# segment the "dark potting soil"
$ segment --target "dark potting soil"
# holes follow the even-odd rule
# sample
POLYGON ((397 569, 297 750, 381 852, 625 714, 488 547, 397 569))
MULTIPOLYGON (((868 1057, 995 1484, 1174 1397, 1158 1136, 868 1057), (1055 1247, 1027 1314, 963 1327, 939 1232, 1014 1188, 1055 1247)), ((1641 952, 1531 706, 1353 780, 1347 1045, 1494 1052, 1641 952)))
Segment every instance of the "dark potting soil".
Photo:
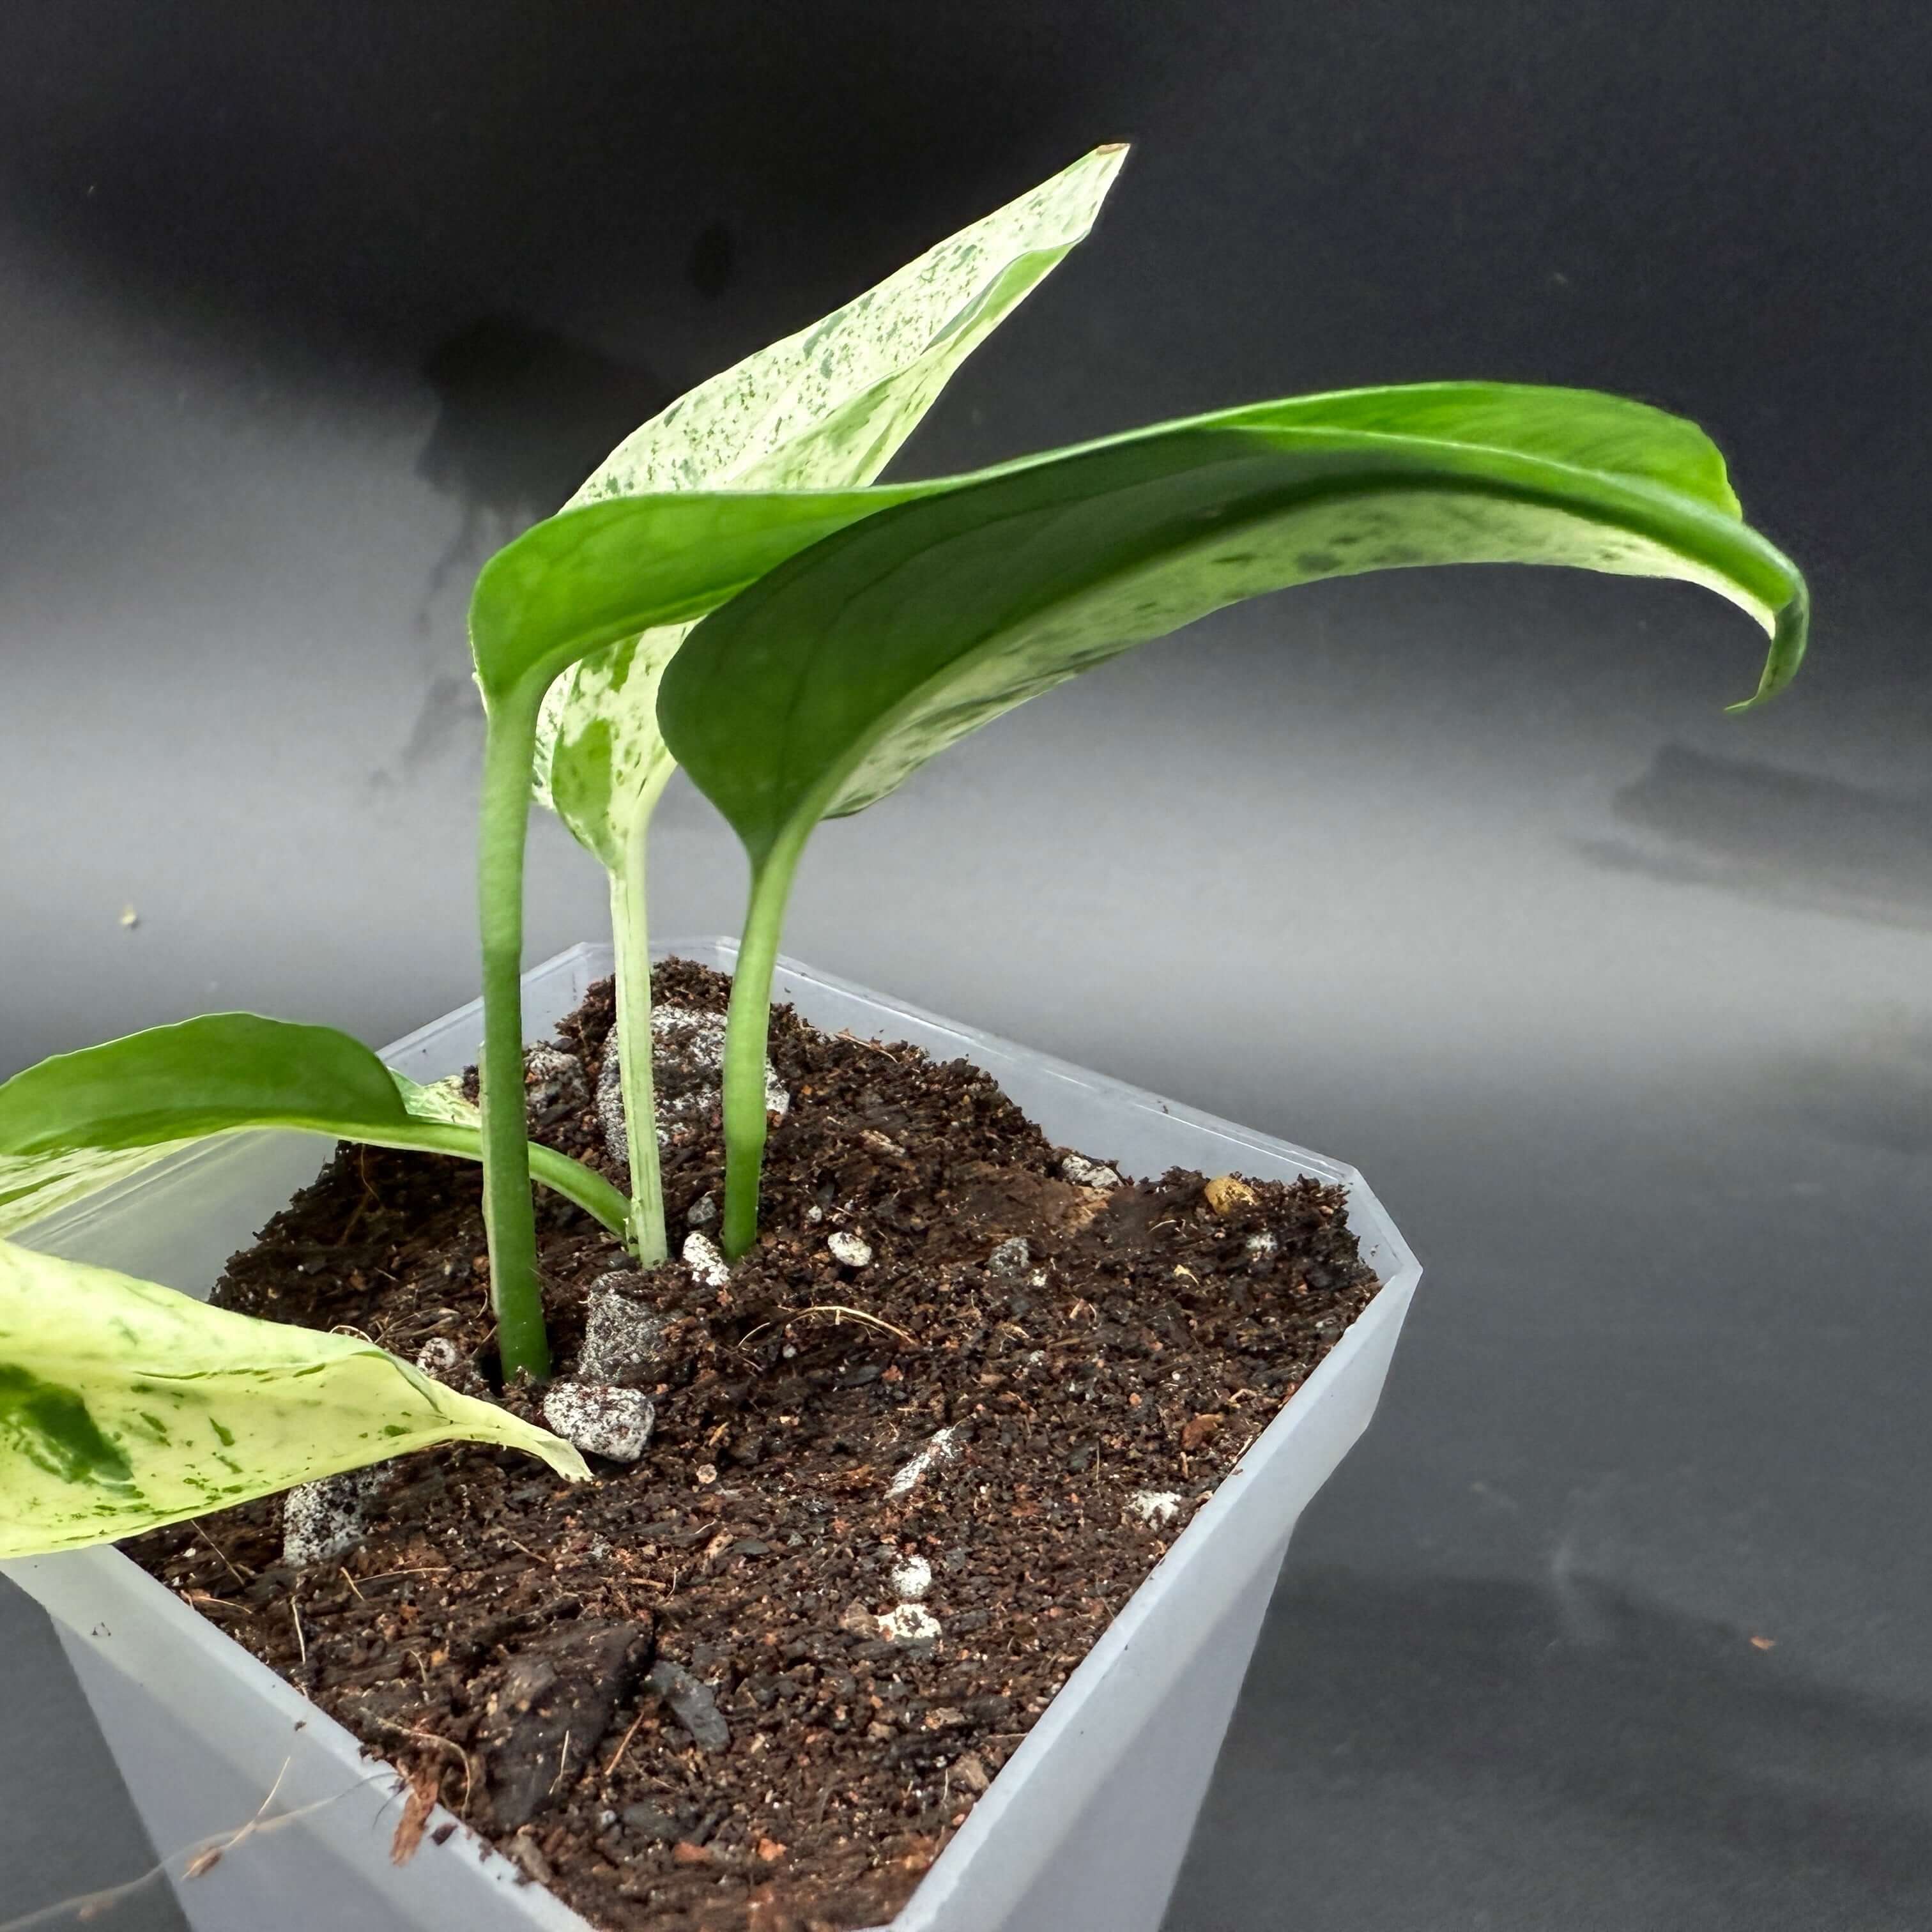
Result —
MULTIPOLYGON (((720 1284, 682 1261, 604 1288, 646 1342, 640 1365, 602 1373, 653 1398, 655 1429, 640 1460, 593 1460, 595 1484, 571 1486, 518 1453, 459 1444, 390 1464, 357 1547, 298 1568, 284 1561, 282 1502, 266 1499, 132 1541, 129 1553, 401 1771, 400 1852, 439 1798, 592 1922, 611 1932, 813 1932, 886 1922, 1070 1672, 1186 1522, 1374 1294, 1336 1190, 1183 1173, 1118 1185, 1048 1142, 983 1073, 905 1047, 827 1036, 778 1008, 772 1058, 790 1106, 770 1137, 761 1244, 720 1284)), ((222 1306, 323 1328, 345 1324, 478 1394, 492 1365, 478 1170, 454 1159, 346 1147, 224 1276, 222 1306)), ((676 962, 656 973, 666 1196, 675 1251, 693 1223, 715 1234, 722 1172, 714 1086, 705 1066, 729 982, 676 962)), ((532 1132, 617 1178, 596 1102, 613 1000, 605 982, 531 1064, 532 1132)), ((558 1373, 575 1368, 591 1286, 627 1259, 589 1216, 538 1190, 542 1268, 558 1373)), ((513 1385, 500 1399, 536 1419, 544 1391, 513 1385)))

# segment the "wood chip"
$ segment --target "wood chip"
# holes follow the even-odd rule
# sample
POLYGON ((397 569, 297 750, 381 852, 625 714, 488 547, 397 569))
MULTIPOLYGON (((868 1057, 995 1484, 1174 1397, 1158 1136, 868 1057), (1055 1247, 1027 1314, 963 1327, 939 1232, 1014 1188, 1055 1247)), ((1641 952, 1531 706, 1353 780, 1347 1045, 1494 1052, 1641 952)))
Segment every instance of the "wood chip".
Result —
POLYGON ((407 1796, 392 1839, 390 1856, 393 1865, 406 1864, 419 1848, 428 1820, 438 1801, 439 1780, 436 1773, 427 1766, 418 1769, 410 1783, 407 1796))
POLYGON ((1184 1426, 1181 1434, 1181 1445, 1184 1452, 1191 1454, 1198 1450, 1210 1440, 1220 1429, 1223 1418, 1218 1413, 1197 1414, 1184 1426))

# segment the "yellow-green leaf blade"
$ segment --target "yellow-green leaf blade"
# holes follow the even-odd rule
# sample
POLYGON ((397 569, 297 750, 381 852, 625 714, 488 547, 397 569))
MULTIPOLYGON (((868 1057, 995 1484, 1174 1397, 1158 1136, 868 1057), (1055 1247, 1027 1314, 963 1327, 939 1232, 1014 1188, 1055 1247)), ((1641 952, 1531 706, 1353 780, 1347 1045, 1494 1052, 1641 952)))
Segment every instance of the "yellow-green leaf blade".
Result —
POLYGON ((589 1479, 582 1458, 566 1442, 500 1408, 447 1388, 368 1342, 221 1311, 153 1283, 0 1242, 0 1558, 27 1556, 101 1543, 440 1442, 471 1439, 526 1450, 572 1480, 589 1479))

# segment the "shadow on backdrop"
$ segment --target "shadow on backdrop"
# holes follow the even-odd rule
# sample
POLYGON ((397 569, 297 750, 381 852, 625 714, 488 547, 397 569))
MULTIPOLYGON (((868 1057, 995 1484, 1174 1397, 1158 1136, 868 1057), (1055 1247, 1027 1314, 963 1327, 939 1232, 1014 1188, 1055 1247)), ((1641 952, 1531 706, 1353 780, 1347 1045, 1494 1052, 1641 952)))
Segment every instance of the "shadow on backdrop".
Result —
MULTIPOLYGON (((1743 1629, 1690 1616, 1605 1580, 1564 1574, 1551 1588, 1507 1579, 1395 1579, 1328 1568, 1285 1577, 1169 1918, 1170 1932, 1286 1923, 1276 1901, 1294 1895, 1305 1932, 1396 1923, 1349 1905, 1351 1885, 1388 1903, 1388 1877, 1361 1875, 1364 1846, 1430 1870, 1426 1841, 1444 1816, 1492 1834, 1503 1819, 1532 1834, 1545 1822, 1645 1852, 1682 1889, 1649 1918, 1592 1918, 1592 1928, 1742 1924, 1739 1875, 1820 1915, 1808 1922, 1872 1932, 1932 1924, 1932 1707, 1898 1707, 1821 1682, 1743 1629), (1338 1806, 1354 1820, 1343 1841, 1332 1838, 1338 1806), (1221 1851, 1221 1832, 1241 1849, 1238 1865, 1221 1851)), ((1443 1896, 1439 1923, 1515 1928, 1515 1917, 1481 1916, 1486 1901, 1443 1896)), ((1508 1894, 1512 1874, 1491 1861, 1481 1881, 1508 1894)))
POLYGON ((1757 1076, 1754 1096, 1760 1114, 1838 1142, 1911 1157, 1932 1153, 1932 1022, 1900 1010, 1885 1010, 1838 1038, 1828 1050, 1782 1057, 1757 1076))
POLYGON ((1618 790, 1612 806, 1618 820, 1648 837, 1576 841, 1589 861, 1610 869, 1637 872, 1667 883, 1710 886, 1751 898, 1912 928, 1932 928, 1932 796, 1904 796, 1749 760, 1720 757, 1673 744, 1659 750, 1648 772, 1618 790))
POLYGON ((557 511, 620 441, 672 401, 676 392, 646 367, 619 360, 555 332, 501 314, 481 316, 440 343, 424 360, 421 373, 437 397, 438 415, 414 466, 418 476, 461 504, 464 523, 431 572, 417 622, 426 629, 430 604, 455 572, 466 564, 477 565, 533 523, 557 511))

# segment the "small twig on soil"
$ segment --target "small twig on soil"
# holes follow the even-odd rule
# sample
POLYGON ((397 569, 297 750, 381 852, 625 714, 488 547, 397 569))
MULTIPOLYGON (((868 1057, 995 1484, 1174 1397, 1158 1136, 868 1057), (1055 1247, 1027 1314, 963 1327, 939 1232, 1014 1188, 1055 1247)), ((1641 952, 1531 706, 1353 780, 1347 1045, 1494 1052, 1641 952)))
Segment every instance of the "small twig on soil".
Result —
POLYGON ((26 1932, 62 1921, 86 1922, 100 1917, 141 1892, 167 1873, 176 1859, 184 1859, 181 1874, 184 1880, 205 1876, 224 1854, 252 1836, 265 1836, 323 1809, 374 1780, 359 1779, 344 1790, 272 1818, 264 1816, 289 1768, 286 1761, 272 1789, 253 1817, 232 1833, 193 1842, 122 1885, 58 1901, 0 1923, 0 1932, 26 1932))
POLYGON ((218 1864, 225 1852, 239 1844, 261 1826, 264 1815, 276 1796, 292 1760, 286 1760, 254 1814, 244 1826, 223 1843, 207 1844, 190 1858, 183 1871, 184 1880, 202 1877, 218 1864))
POLYGON ((297 1600, 292 1594, 290 1602, 294 1629, 298 1643, 300 1660, 304 1669, 307 1664, 306 1643, 297 1600))
POLYGON ((616 1770, 633 1736, 644 1720, 645 1712, 640 1711, 626 1732, 601 1775, 602 1780, 607 1782, 616 1770))
POLYGON ((447 1574, 454 1566, 423 1566, 398 1569, 366 1576, 362 1580, 367 1582, 378 1581, 401 1576, 434 1574, 447 1574))
POLYGON ((454 1755, 462 1768, 465 1780, 463 1796, 458 1808, 460 1813, 466 1815, 472 1788, 473 1768, 470 1754, 457 1742, 435 1732, 404 1726, 365 1710, 356 1713, 358 1720, 392 1735, 436 1747, 454 1755))
POLYGON ((550 1795, 554 1796, 563 1783, 566 1769, 572 1731, 567 1726, 559 1753, 559 1770, 550 1788, 550 1795))
POLYGON ((254 1573, 244 1574, 210 1535, 197 1522, 190 1521, 190 1526, 196 1534, 208 1546, 238 1582, 245 1582, 254 1573))
POLYGON ((190 1589, 182 1592, 183 1599, 203 1616, 212 1612, 247 1615, 254 1615, 253 1609, 248 1605, 232 1604, 207 1592, 190 1589))
POLYGON ((905 1330, 867 1312, 846 1304, 814 1304, 794 1308, 783 1308, 776 1318, 757 1325, 740 1338, 738 1346, 741 1352, 758 1335, 779 1324, 818 1314, 831 1314, 836 1326, 846 1317, 888 1333, 914 1348, 920 1346, 916 1337, 905 1330))
POLYGON ((893 1053, 877 1040, 861 1039, 848 1028, 842 1030, 837 1036, 841 1040, 878 1053, 896 1064, 901 1064, 900 1056, 893 1053))
POLYGON ((346 1245, 368 1204, 366 1200, 358 1200, 344 1226, 343 1231, 333 1246, 339 1249, 346 1245))
POLYGON ((367 1600, 353 1576, 347 1570, 345 1566, 340 1568, 340 1572, 344 1580, 359 1600, 367 1600))

